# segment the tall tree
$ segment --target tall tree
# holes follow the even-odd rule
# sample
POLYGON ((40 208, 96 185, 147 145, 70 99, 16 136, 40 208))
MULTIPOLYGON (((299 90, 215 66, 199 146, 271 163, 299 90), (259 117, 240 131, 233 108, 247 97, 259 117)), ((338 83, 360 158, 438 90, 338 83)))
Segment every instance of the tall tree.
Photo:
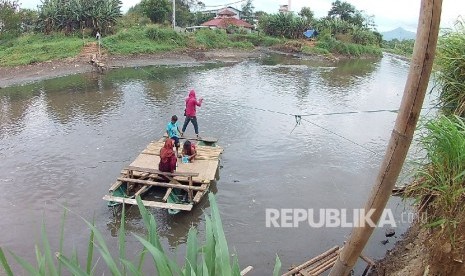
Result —
MULTIPOLYGON (((190 10, 191 5, 195 5, 189 2, 191 2, 192 1, 182 0, 176 0, 176 25, 179 26, 184 27, 191 24, 194 20, 194 16, 191 12, 190 10)), ((171 6, 171 11, 170 15, 172 18, 172 8, 171 6)))
POLYGON ((332 2, 332 6, 330 10, 328 12, 328 17, 333 18, 340 18, 340 19, 345 21, 349 21, 355 16, 356 10, 354 6, 347 2, 338 0, 334 2, 332 2))
POLYGON ((254 25, 255 24, 254 19, 255 19, 254 12, 255 7, 253 5, 252 0, 247 0, 245 4, 242 5, 241 17, 247 22, 252 25, 254 25))
POLYGON ((38 11, 29 9, 21 9, 20 11, 22 32, 28 32, 33 31, 37 24, 38 16, 38 11))
POLYGON ((368 16, 362 11, 357 9, 351 4, 347 2, 338 0, 334 2, 333 1, 331 9, 328 12, 328 17, 334 19, 339 19, 346 22, 353 24, 356 26, 361 27, 366 29, 375 27, 373 19, 373 16, 368 16))
POLYGON ((259 19, 263 16, 269 15, 265 12, 263 11, 257 11, 255 12, 255 16, 258 20, 259 19))
POLYGON ((192 25, 197 26, 201 25, 201 24, 210 20, 214 18, 215 15, 213 14, 207 14, 200 12, 196 12, 194 15, 192 25))
POLYGON ((164 23, 168 18, 172 9, 171 4, 172 3, 167 0, 142 0, 141 4, 142 8, 143 11, 146 16, 151 19, 152 22, 157 23, 164 23))
POLYGON ((117 19, 121 16, 121 0, 42 0, 42 4, 39 8, 38 28, 47 33, 53 31, 64 31, 68 33, 76 31, 82 28, 91 28, 94 34, 98 31, 103 34, 111 32, 116 24, 117 19))
POLYGON ((301 11, 298 13, 305 21, 309 23, 313 22, 314 18, 314 14, 309 7, 302 7, 301 11))
POLYGON ((13 35, 19 34, 21 31, 21 19, 19 5, 18 1, 14 0, 0 0, 0 35, 8 34, 13 35))

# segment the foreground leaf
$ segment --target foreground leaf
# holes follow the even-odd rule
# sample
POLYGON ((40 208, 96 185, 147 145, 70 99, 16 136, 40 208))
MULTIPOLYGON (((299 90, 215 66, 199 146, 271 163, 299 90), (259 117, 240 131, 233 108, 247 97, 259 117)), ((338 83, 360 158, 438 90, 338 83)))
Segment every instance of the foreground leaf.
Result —
POLYGON ((2 265, 4 269, 8 276, 13 276, 12 270, 11 269, 7 261, 3 251, 1 247, 0 248, 0 262, 2 265))
POLYGON ((280 260, 278 256, 279 255, 276 255, 275 266, 273 272, 273 276, 278 276, 280 275, 281 265, 282 265, 280 260))
POLYGON ((81 276, 86 276, 90 275, 88 274, 83 270, 80 268, 78 264, 70 260, 63 255, 59 253, 57 253, 57 256, 56 256, 60 262, 61 263, 66 267, 67 267, 70 272, 74 275, 81 276))

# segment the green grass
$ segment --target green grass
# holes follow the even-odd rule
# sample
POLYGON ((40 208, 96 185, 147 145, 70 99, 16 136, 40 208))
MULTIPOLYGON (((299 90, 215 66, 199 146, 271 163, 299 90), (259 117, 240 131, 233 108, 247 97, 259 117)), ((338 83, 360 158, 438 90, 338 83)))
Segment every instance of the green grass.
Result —
POLYGON ((326 50, 331 53, 345 55, 353 57, 358 57, 366 55, 373 56, 381 56, 382 52, 380 48, 376 46, 364 45, 352 43, 344 42, 335 39, 331 37, 332 38, 327 38, 318 40, 315 47, 326 50))
POLYGON ((415 197, 423 209, 427 211, 428 217, 427 225, 430 227, 437 227, 446 233, 450 238, 453 244, 455 243, 457 236, 456 228, 459 221, 459 216, 463 210, 463 206, 465 201, 465 122, 463 118, 457 116, 449 117, 442 115, 439 118, 426 122, 423 127, 424 131, 420 139, 420 143, 425 151, 426 156, 416 174, 414 183, 407 188, 407 195, 415 197))
MULTIPOLYGON (((104 37, 102 40, 103 47, 111 54, 125 55, 159 53, 189 48, 196 49, 202 48, 211 49, 231 48, 246 49, 251 49, 255 46, 264 46, 273 45, 281 40, 265 36, 258 36, 253 34, 241 35, 227 35, 223 30, 203 30, 193 33, 178 33, 169 28, 165 28, 153 25, 148 25, 141 27, 133 27, 120 30, 116 34, 104 37)), ((58 59, 68 58, 77 56, 86 42, 93 40, 93 38, 89 38, 83 41, 80 36, 67 36, 59 34, 48 35, 38 34, 26 34, 16 38, 6 39, 0 40, 0 63, 3 66, 10 66, 25 65, 40 62, 58 59)))
POLYGON ((461 116, 465 116, 465 21, 458 21, 454 30, 447 33, 440 38, 438 44, 437 52, 435 60, 436 69, 435 78, 440 87, 440 99, 442 106, 447 113, 461 116))
POLYGON ((302 53, 306 54, 323 55, 329 55, 330 53, 327 49, 316 47, 310 47, 306 45, 305 45, 303 46, 302 47, 302 53))
POLYGON ((146 28, 133 28, 119 31, 114 35, 109 36, 102 39, 103 47, 107 49, 109 53, 113 54, 128 55, 133 54, 154 53, 170 51, 183 47, 184 46, 169 39, 159 39, 153 35, 158 28, 151 26, 146 28))
POLYGON ((82 38, 70 36, 66 36, 57 34, 47 36, 40 34, 27 34, 16 38, 7 40, 2 42, 0 46, 0 63, 3 66, 11 66, 24 65, 51 60, 75 57, 81 50, 83 46, 82 38))
POLYGON ((225 48, 230 46, 231 45, 231 41, 226 33, 226 32, 219 30, 200 30, 195 32, 195 41, 198 45, 203 46, 209 49, 218 48, 225 48))
MULTIPOLYGON (((255 36, 243 36, 240 40, 237 35, 229 35, 225 32, 221 30, 200 30, 194 33, 179 33, 167 28, 162 28, 152 25, 144 27, 136 28, 136 27, 120 31, 114 35, 107 37, 103 39, 103 46, 112 54, 117 54, 126 55, 130 54, 151 53, 163 52, 182 49, 191 48, 196 49, 200 48, 211 49, 234 48, 243 49, 252 49, 256 40, 255 36)), ((273 38, 264 38, 262 43, 274 43, 273 38)))
MULTIPOLYGON (((169 28, 152 25, 135 26, 119 30, 116 34, 104 37, 101 44, 110 54, 125 55, 157 53, 188 49, 220 49, 225 48, 252 49, 257 46, 268 47, 285 43, 285 40, 255 33, 242 33, 228 34, 223 30, 200 30, 194 33, 178 33, 169 28)), ((79 35, 73 36, 67 36, 60 34, 47 35, 39 34, 26 34, 16 38, 4 39, 0 41, 0 65, 7 66, 25 65, 40 62, 73 57, 77 56, 86 42, 95 40, 91 38, 83 39, 79 35)), ((379 48, 341 42, 334 39, 327 39, 318 42, 315 48, 308 47, 301 50, 305 53, 318 54, 337 53, 357 57, 365 54, 372 55, 381 55, 379 48)))
MULTIPOLYGON (((93 275, 96 263, 93 263, 94 255, 94 248, 96 248, 100 255, 95 262, 99 260, 105 264, 107 271, 114 275, 130 275, 143 276, 142 268, 146 260, 146 256, 151 257, 151 262, 158 275, 176 275, 189 276, 200 275, 204 276, 223 275, 240 276, 240 268, 237 255, 232 259, 222 225, 219 210, 214 195, 210 193, 209 198, 211 209, 211 215, 205 215, 205 242, 199 242, 197 230, 193 227, 189 230, 184 264, 179 264, 164 251, 157 232, 157 225, 154 216, 145 209, 139 196, 137 199, 138 205, 147 233, 146 237, 142 237, 132 234, 141 244, 143 249, 135 260, 128 260, 126 256, 125 210, 123 209, 120 228, 118 232, 118 254, 111 253, 103 235, 92 223, 85 221, 90 230, 87 255, 85 264, 79 263, 78 257, 75 253, 70 257, 66 256, 62 250, 63 236, 60 237, 60 248, 58 253, 51 254, 56 251, 51 248, 45 229, 45 223, 42 227, 42 247, 36 246, 36 254, 37 264, 30 263, 10 251, 9 252, 13 259, 30 275, 93 275)), ((0 246, 0 263, 8 276, 14 275, 5 253, 0 246)), ((281 263, 277 256, 273 275, 279 275, 281 263)), ((63 234, 64 222, 61 227, 63 234)), ((65 212, 63 219, 67 216, 65 212)))
POLYGON ((234 34, 229 37, 233 41, 237 41, 248 42, 252 44, 254 46, 262 46, 267 47, 282 43, 282 39, 277 38, 269 36, 263 34, 259 35, 255 33, 251 33, 247 34, 234 34))

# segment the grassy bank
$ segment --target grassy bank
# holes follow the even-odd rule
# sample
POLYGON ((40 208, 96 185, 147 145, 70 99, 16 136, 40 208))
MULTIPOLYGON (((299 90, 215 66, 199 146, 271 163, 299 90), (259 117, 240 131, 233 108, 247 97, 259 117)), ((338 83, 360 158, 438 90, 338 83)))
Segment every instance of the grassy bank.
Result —
POLYGON ((162 28, 152 25, 146 27, 121 30, 116 34, 103 39, 103 46, 112 54, 129 54, 152 53, 184 49, 220 49, 225 48, 252 49, 256 46, 270 46, 276 44, 281 43, 280 39, 270 37, 256 34, 228 34, 221 30, 200 30, 193 33, 182 33, 176 32, 171 29, 162 28))
POLYGON ((324 37, 318 41, 315 46, 315 50, 320 51, 326 51, 330 53, 348 56, 352 57, 371 56, 382 56, 382 52, 380 48, 376 46, 368 45, 364 45, 341 41, 336 39, 332 37, 324 37))
MULTIPOLYGON (((223 30, 200 30, 193 33, 180 33, 168 28, 162 28, 156 25, 147 25, 140 27, 134 26, 129 28, 121 29, 116 33, 102 38, 102 48, 111 55, 124 55, 147 54, 183 50, 205 50, 229 48, 248 50, 258 47, 275 47, 279 50, 295 52, 312 55, 329 55, 334 54, 352 57, 368 56, 381 56, 380 48, 376 47, 343 42, 333 38, 321 39, 315 43, 303 40, 288 40, 267 36, 260 33, 249 33, 239 32, 232 34, 228 34, 223 30)), ((82 38, 81 34, 70 35, 54 34, 50 35, 38 34, 26 34, 16 38, 5 39, 0 42, 0 63, 5 66, 25 65, 52 60, 76 57, 81 51, 85 44, 96 39, 92 37, 82 38)))
POLYGON ((56 59, 60 59, 74 57, 79 54, 83 46, 88 41, 75 36, 66 36, 59 34, 48 35, 48 36, 41 34, 27 34, 19 37, 0 41, 0 64, 3 66, 11 66, 31 64, 56 59))
POLYGON ((411 57, 413 53, 413 51, 415 40, 411 39, 413 40, 403 40, 401 41, 397 40, 387 41, 383 41, 382 46, 382 50, 386 52, 390 53, 407 57, 411 57))
POLYGON ((465 195, 465 123, 464 119, 465 107, 465 26, 462 21, 462 24, 457 24, 456 30, 442 36, 439 40, 435 63, 436 67, 435 79, 440 89, 441 116, 425 124, 422 128, 424 132, 420 142, 426 153, 425 161, 418 171, 415 182, 408 188, 408 194, 416 197, 420 205, 420 210, 428 213, 428 222, 426 226, 435 229, 437 235, 435 240, 439 243, 447 240, 451 245, 453 249, 461 251, 465 248, 465 230, 464 226, 465 220, 465 195))
MULTIPOLYGON (((256 46, 269 46, 280 43, 283 40, 262 35, 237 33, 238 34, 227 34, 223 31, 219 30, 201 30, 194 33, 180 33, 167 28, 162 28, 152 25, 141 27, 133 27, 120 30, 115 34, 102 38, 102 48, 110 54, 117 55, 148 54, 173 51, 178 50, 200 50, 230 48, 241 49, 252 49, 256 46)), ((82 38, 79 34, 66 36, 58 33, 53 35, 35 34, 26 34, 16 38, 5 39, 0 41, 0 64, 3 66, 13 66, 30 64, 52 60, 76 57, 81 51, 85 44, 91 41, 96 41, 93 37, 82 38)))
POLYGON ((298 40, 290 40, 280 44, 275 45, 274 49, 294 53, 300 53, 308 55, 314 55, 331 57, 335 55, 340 56, 344 56, 350 58, 357 58, 366 56, 373 57, 378 57, 382 56, 382 52, 380 48, 374 46, 357 44, 339 41, 331 38, 318 41, 298 40))

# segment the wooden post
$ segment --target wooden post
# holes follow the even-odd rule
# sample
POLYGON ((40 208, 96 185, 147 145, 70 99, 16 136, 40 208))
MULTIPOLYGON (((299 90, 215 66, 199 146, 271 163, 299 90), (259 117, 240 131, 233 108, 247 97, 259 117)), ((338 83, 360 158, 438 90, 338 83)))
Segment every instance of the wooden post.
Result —
POLYGON ((175 30, 176 24, 175 20, 176 18, 175 13, 176 9, 175 0, 173 0, 173 4, 172 9, 173 9, 172 20, 172 24, 173 30, 175 30))
MULTIPOLYGON (((376 225, 379 220, 394 187, 408 151, 419 116, 428 84, 435 54, 441 14, 442 0, 422 0, 415 45, 408 76, 401 105, 382 165, 379 172, 375 185, 365 206, 365 214, 370 210, 375 210, 370 218, 376 225)), ((342 250, 329 276, 343 276, 348 275, 358 259, 373 231, 373 227, 365 223, 354 228, 348 241, 342 250)))
POLYGON ((192 189, 193 185, 193 180, 192 176, 189 176, 188 178, 189 182, 189 186, 188 195, 189 202, 192 202, 193 200, 193 193, 192 189))

